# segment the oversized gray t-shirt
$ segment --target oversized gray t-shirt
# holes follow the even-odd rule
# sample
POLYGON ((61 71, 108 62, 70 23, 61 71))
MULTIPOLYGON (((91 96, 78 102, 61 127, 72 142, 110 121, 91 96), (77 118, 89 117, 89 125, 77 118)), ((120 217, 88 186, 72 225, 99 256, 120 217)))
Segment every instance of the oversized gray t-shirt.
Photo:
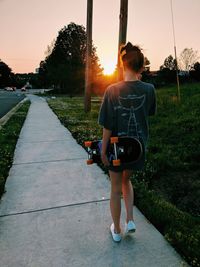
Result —
POLYGON ((99 124, 103 126, 103 127, 112 131, 112 136, 126 136, 135 137, 139 139, 142 143, 145 149, 147 142, 149 133, 148 128, 148 116, 155 114, 156 108, 156 104, 155 89, 152 84, 143 82, 139 80, 137 81, 123 81, 109 86, 105 92, 99 115, 99 124))

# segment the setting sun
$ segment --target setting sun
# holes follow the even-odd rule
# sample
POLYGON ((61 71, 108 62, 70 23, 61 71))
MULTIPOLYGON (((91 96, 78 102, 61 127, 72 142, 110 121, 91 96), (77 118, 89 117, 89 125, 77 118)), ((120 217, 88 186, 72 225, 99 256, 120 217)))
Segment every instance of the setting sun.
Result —
POLYGON ((103 65, 103 70, 104 68, 103 73, 106 75, 112 75, 114 72, 116 67, 116 63, 114 62, 110 62, 112 61, 108 62, 105 62, 103 65))

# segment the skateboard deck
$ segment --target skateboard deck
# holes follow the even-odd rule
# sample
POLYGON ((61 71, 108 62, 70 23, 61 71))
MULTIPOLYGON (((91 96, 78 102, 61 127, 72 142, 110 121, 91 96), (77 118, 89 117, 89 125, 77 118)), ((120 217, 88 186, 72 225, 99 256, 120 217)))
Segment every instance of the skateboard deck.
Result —
MULTIPOLYGON (((142 144, 141 143, 137 138, 129 137, 111 137, 107 149, 106 153, 109 161, 112 166, 119 166, 125 163, 133 163, 139 160, 140 159, 143 152, 142 144)), ((100 163, 101 163, 102 140, 97 140, 93 141, 86 141, 84 144, 86 148, 88 155, 88 157, 87 164, 100 163)))

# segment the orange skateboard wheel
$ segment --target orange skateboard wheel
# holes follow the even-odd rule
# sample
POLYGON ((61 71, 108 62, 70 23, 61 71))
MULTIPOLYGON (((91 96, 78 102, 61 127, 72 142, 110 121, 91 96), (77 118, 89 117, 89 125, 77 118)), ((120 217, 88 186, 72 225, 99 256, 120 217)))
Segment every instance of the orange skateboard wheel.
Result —
POLYGON ((111 145, 112 144, 117 143, 119 142, 119 138, 117 137, 111 137, 110 140, 111 145))
POLYGON ((93 164, 93 159, 89 159, 88 161, 87 159, 87 165, 89 165, 93 164))
POLYGON ((92 143, 92 141, 85 141, 84 144, 85 147, 91 147, 92 143))
POLYGON ((113 160, 112 162, 114 167, 115 166, 120 166, 121 164, 121 163, 120 159, 116 159, 118 160, 113 160))

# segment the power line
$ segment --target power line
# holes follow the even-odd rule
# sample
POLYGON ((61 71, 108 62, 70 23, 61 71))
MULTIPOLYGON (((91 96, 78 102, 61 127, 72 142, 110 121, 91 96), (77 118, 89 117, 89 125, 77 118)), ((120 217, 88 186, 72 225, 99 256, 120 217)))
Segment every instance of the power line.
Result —
POLYGON ((172 23, 173 33, 174 47, 176 43, 175 35, 175 31, 174 18, 173 9, 172 0, 170 0, 171 12, 172 23))

